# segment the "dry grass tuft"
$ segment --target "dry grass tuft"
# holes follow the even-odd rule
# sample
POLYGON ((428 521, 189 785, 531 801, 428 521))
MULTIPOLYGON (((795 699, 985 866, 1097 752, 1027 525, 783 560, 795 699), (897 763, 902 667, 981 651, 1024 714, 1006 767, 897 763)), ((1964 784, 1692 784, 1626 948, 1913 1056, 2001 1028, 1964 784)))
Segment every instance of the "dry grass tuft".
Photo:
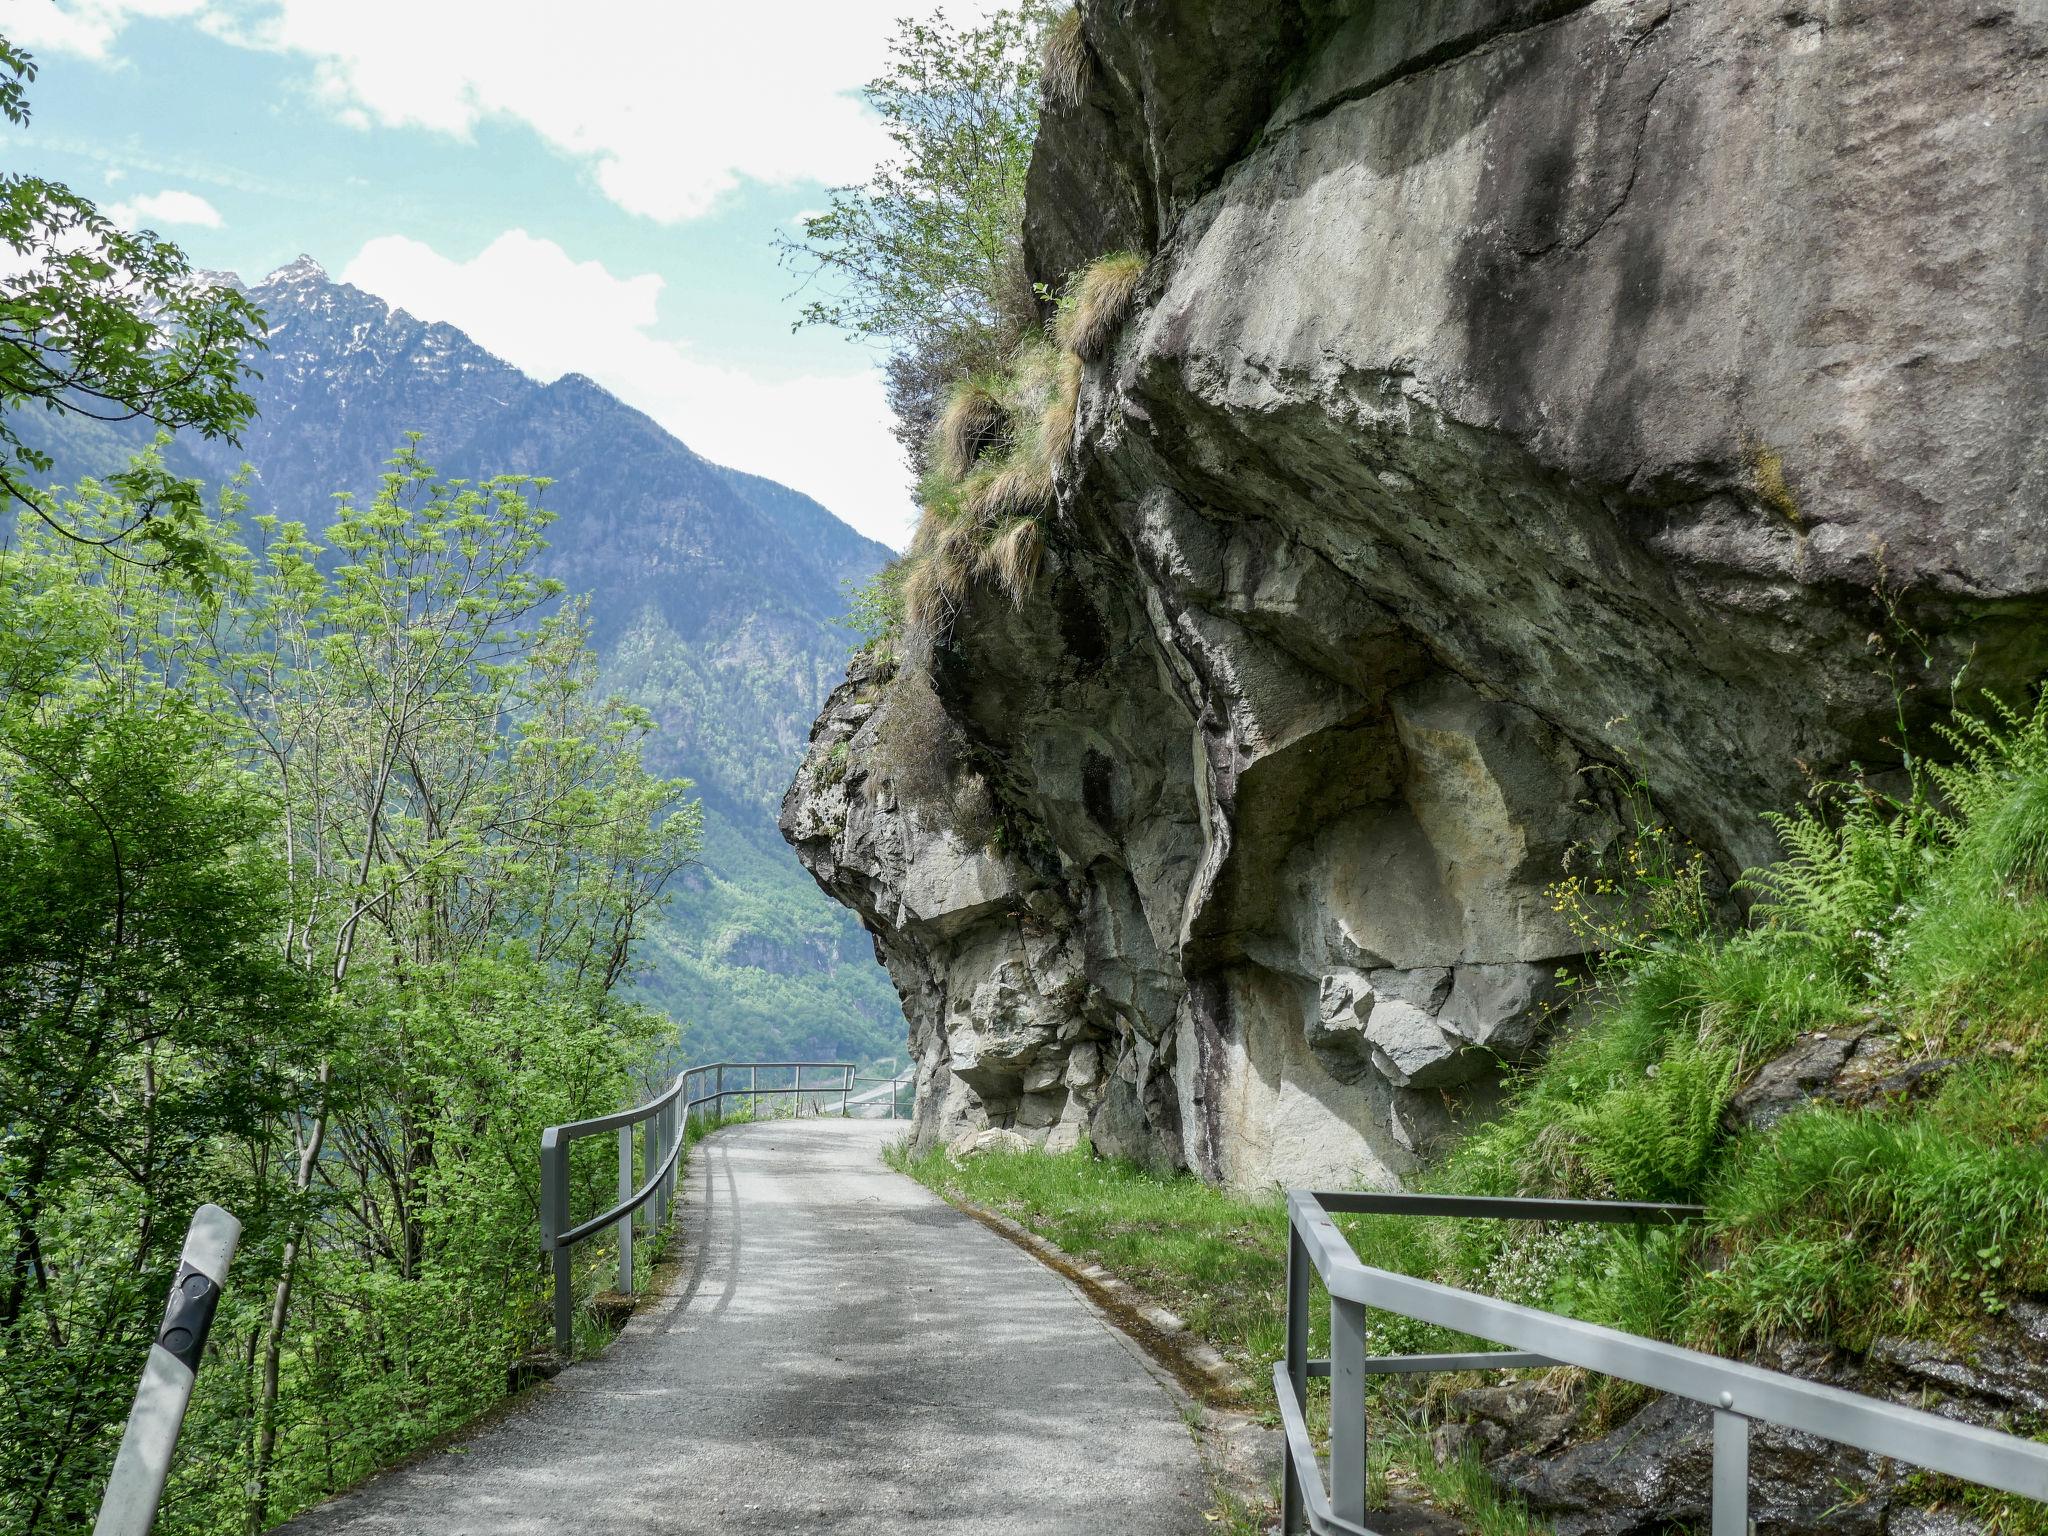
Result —
POLYGON ((983 550, 978 560, 978 570, 992 577, 1020 608, 1035 586, 1043 564, 1044 546, 1037 518, 1025 517, 1010 521, 983 550))
POLYGON ((1092 360, 1106 350, 1129 311, 1146 265, 1144 257, 1130 251, 1106 255, 1085 268, 1072 280, 1063 299, 1057 323, 1059 345, 1079 358, 1092 360))
MULTIPOLYGON (((931 643, 945 632, 965 599, 975 566, 976 554, 971 535, 963 535, 956 526, 947 528, 923 550, 915 548, 907 559, 902 588, 903 622, 913 657, 927 654, 931 643)), ((920 540, 935 521, 928 517, 919 529, 920 540)))
POLYGON ((1071 109, 1079 105, 1084 94, 1090 67, 1090 57, 1079 8, 1075 5, 1047 26, 1042 49, 1041 80, 1047 102, 1064 109, 1071 109))
POLYGON ((963 775, 953 793, 950 819, 955 833, 970 847, 985 847, 995 838, 999 825, 995 802, 986 778, 978 772, 970 770, 963 775))
POLYGON ((1050 460, 1056 460, 1071 446, 1076 425, 1083 372, 1082 360, 1071 352, 1060 352, 1053 389, 1040 415, 1038 433, 1044 451, 1050 460))
POLYGON ((1023 343, 1001 377, 972 379, 957 386, 932 439, 934 464, 918 488, 924 512, 903 565, 901 600, 902 662, 913 670, 928 665, 932 649, 951 631, 975 579, 987 579, 1021 604, 1040 579, 1045 553, 1044 520, 1056 510, 1056 463, 1073 441, 1082 379, 1081 360, 1040 336, 1023 343))
POLYGON ((870 798, 879 797, 885 787, 901 801, 921 805, 948 805, 951 798, 951 780, 962 749, 958 730, 947 714, 928 677, 920 672, 902 673, 890 684, 877 725, 865 789, 870 798))
POLYGON ((956 481, 967 476, 983 455, 1000 449, 1010 432, 1010 415, 992 382, 979 377, 964 380, 954 386, 933 432, 932 457, 939 470, 956 481))

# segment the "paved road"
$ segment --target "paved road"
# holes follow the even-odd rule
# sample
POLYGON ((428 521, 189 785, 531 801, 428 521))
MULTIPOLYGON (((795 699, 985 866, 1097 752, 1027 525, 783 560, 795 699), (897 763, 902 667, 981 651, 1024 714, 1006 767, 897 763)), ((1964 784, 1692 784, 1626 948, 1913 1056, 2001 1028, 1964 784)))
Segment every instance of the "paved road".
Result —
POLYGON ((435 1536, 785 1532, 1177 1536, 1203 1531, 1204 1478, 1192 1436, 1157 1370, 1049 1269, 878 1161, 900 1122, 816 1120, 731 1127, 699 1145, 685 1189, 685 1260, 671 1293, 641 1310, 601 1359, 574 1367, 456 1450, 427 1456, 302 1516, 284 1528, 294 1536, 431 1533, 435 1536))

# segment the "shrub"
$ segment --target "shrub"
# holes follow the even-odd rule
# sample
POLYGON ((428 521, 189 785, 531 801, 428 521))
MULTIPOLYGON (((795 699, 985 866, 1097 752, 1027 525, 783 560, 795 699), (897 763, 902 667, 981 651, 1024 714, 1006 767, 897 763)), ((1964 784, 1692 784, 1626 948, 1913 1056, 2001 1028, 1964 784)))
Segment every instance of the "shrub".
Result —
POLYGON ((901 560, 893 560, 865 582, 856 584, 850 578, 841 585, 848 598, 848 610, 839 622, 858 636, 860 642, 856 649, 863 652, 876 652, 902 625, 904 564, 901 560))
POLYGON ((1085 360, 1096 358, 1105 350, 1129 312, 1146 265, 1144 256, 1131 252, 1118 252, 1096 260, 1073 278, 1061 303, 1056 336, 1062 348, 1085 360))
POLYGON ((947 803, 952 775, 962 750, 959 733, 924 673, 913 671, 901 674, 887 688, 878 725, 867 784, 872 797, 885 785, 908 804, 928 806, 947 803))

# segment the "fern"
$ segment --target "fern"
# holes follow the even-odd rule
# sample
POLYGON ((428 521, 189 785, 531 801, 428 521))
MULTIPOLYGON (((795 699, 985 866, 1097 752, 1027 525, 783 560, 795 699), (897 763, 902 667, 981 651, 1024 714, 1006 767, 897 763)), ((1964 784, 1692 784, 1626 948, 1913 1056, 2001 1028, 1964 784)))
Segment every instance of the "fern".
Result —
POLYGON ((2042 693, 2030 712, 2021 713, 1995 696, 1987 696, 1986 716, 1960 714, 1937 730, 1958 755, 1954 763, 1930 765, 1928 771, 1951 810, 1945 824, 1959 846, 1980 859, 1993 878, 2026 896, 2048 893, 2048 692, 2042 693))
POLYGON ((1736 1077, 1738 1063, 1733 1054, 1701 1043, 1696 1037, 1675 1039, 1641 1080, 1612 1089, 1571 1112, 1568 1123, 1578 1139, 1578 1155, 1590 1171, 1624 1198, 1671 1199, 1693 1191, 1707 1166, 1736 1077))
POLYGON ((1833 826, 1809 811, 1765 816, 1788 853, 1782 861, 1748 872, 1738 886, 1760 893, 1754 912, 1764 925, 1808 938, 1835 961, 1853 969, 1866 969, 1882 931, 1939 863, 1940 830, 1934 819, 1911 806, 1865 798, 1854 802, 1833 826))

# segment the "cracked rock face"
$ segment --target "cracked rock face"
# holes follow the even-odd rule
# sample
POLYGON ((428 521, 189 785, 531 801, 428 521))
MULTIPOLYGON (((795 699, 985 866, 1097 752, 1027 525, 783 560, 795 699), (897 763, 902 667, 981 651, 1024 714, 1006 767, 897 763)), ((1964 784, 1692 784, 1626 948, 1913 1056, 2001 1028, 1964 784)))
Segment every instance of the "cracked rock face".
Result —
POLYGON ((1966 658, 1972 683, 2016 694, 2048 666, 2048 559, 2040 169, 2048 27, 2036 6, 1861 0, 1792 8, 1759 0, 1464 0, 1360 6, 1256 0, 1091 0, 1081 8, 1093 66, 1083 101, 1046 115, 1031 171, 1025 235, 1034 278, 1052 284, 1103 252, 1143 249, 1151 265, 1113 354, 1090 366, 1040 587, 1022 607, 978 595, 934 654, 930 681, 958 744, 936 778, 872 748, 905 686, 858 668, 829 704, 784 811, 784 830, 825 887, 864 916, 903 994, 920 1071, 917 1134, 926 1146, 990 1124, 1249 1183, 1394 1182, 1491 1100, 1502 1067, 1540 1052, 1581 947, 1545 894, 1575 850, 1608 849, 1643 801, 1731 875, 1772 851, 1760 810, 1796 803, 1806 779, 1885 759, 1898 709, 1937 705, 1966 658), (950 811, 969 773, 988 786, 992 825, 950 811))

